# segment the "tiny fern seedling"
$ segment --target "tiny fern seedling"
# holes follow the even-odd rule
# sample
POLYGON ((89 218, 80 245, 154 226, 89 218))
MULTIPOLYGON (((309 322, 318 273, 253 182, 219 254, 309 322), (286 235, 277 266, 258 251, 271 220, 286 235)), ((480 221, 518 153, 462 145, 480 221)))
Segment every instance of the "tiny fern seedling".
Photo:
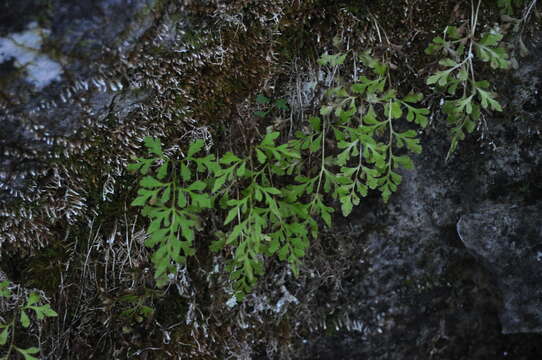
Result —
POLYGON ((255 111, 254 115, 261 118, 265 118, 269 114, 275 109, 284 111, 288 110, 288 105, 284 99, 278 99, 274 101, 263 95, 259 94, 255 99, 258 104, 266 108, 266 111, 255 111))
POLYGON ((497 4, 500 9, 501 14, 510 16, 514 15, 515 9, 521 8, 524 4, 524 0, 497 0, 497 4))
MULTIPOLYGON (((12 319, 7 323, 0 322, 0 348, 7 347, 4 353, 0 358, 5 360, 12 359, 11 354, 18 353, 26 360, 39 360, 35 355, 41 351, 38 347, 23 348, 16 345, 15 340, 16 330, 21 326, 25 329, 29 328, 32 323, 32 314, 38 322, 50 317, 55 317, 59 315, 47 303, 40 305, 42 298, 36 293, 30 293, 27 297, 25 302, 14 309, 12 319)), ((10 289, 10 282, 6 280, 0 283, 0 298, 10 298, 14 295, 10 289)))

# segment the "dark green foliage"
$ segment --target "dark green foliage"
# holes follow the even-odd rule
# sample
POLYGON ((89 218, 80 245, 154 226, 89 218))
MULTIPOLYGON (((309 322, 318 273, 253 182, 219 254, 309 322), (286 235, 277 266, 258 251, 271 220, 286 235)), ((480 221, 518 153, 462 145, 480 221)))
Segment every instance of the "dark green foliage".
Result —
POLYGON ((502 15, 503 14, 511 16, 514 15, 515 11, 513 10, 520 8, 524 5, 524 0, 497 0, 497 4, 500 9, 502 15))
POLYGON ((256 98, 256 102, 267 107, 267 111, 257 111, 253 114, 261 118, 264 118, 269 114, 275 109, 282 110, 284 111, 289 109, 287 104, 285 100, 281 99, 279 99, 273 102, 268 98, 265 96, 260 94, 256 98))

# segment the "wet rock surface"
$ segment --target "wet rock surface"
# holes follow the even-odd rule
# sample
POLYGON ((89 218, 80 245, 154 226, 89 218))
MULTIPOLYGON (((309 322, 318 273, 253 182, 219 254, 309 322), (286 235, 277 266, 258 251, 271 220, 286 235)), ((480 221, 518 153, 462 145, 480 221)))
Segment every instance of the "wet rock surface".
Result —
MULTIPOLYGON (((68 355, 59 350, 69 342, 75 348, 98 352, 147 356, 160 346, 179 351, 193 359, 219 358, 374 359, 493 359, 532 360, 542 358, 541 311, 541 246, 542 156, 540 92, 542 88, 541 45, 534 39, 530 44, 531 54, 506 83, 508 107, 520 113, 513 121, 503 118, 488 119, 481 138, 468 139, 447 163, 444 158, 449 146, 445 126, 433 125, 425 132, 424 153, 415 159, 416 170, 404 173, 402 186, 387 206, 371 195, 346 219, 336 217, 337 226, 316 243, 298 279, 294 279, 284 266, 274 265, 256 294, 236 308, 222 292, 228 276, 217 273, 225 259, 197 261, 176 288, 157 300, 147 294, 144 301, 158 310, 152 321, 130 322, 120 316, 124 287, 146 294, 152 278, 141 230, 131 218, 124 226, 139 229, 129 247, 119 229, 133 184, 123 182, 127 160, 139 150, 141 138, 150 133, 173 138, 171 149, 189 136, 208 139, 207 123, 218 117, 225 124, 250 115, 238 102, 270 78, 268 67, 275 53, 266 47, 274 35, 264 31, 284 16, 282 2, 271 2, 273 17, 255 5, 239 2, 201 1, 189 19, 182 10, 184 2, 132 0, 72 1, 65 0, 5 1, 0 4, 0 199, 1 245, 17 244, 29 248, 54 242, 51 252, 63 254, 51 260, 42 254, 33 260, 38 270, 42 260, 53 290, 60 289, 56 307, 66 309, 68 326, 57 331, 69 335, 52 341, 58 359, 68 355), (87 288, 71 293, 53 282, 65 279, 53 271, 68 264, 76 281, 88 280, 87 288), (113 255, 134 266, 125 278, 106 272, 113 255), (105 241, 82 225, 96 217, 105 218, 105 241), (60 68, 43 67, 31 74, 25 69, 26 59, 56 63, 60 68), (61 301, 69 297, 83 299, 74 310, 61 301), (30 40, 31 56, 16 45, 24 38, 30 40), (73 230, 78 235, 54 233, 57 228, 73 230), (73 248, 71 257, 66 256, 67 238, 73 248), (264 34, 253 38, 247 26, 264 34), (121 287, 107 290, 108 281, 121 287), (186 108, 197 108, 196 116, 188 113, 186 108), (138 248, 138 257, 125 251, 138 248), (242 18, 257 13, 258 20, 242 18), (48 78, 35 81, 42 71, 48 78), (88 269, 93 260, 96 273, 88 269), (106 333, 110 343, 101 342, 106 333)), ((28 281, 25 275, 39 273, 28 264, 23 273, 16 257, 2 262, 2 268, 13 280, 28 281)), ((312 21, 329 13, 318 8, 310 14, 312 21)))
POLYGON ((542 316, 540 312, 542 303, 542 276, 540 272, 542 260, 542 230, 540 216, 542 210, 541 206, 525 206, 510 204, 500 204, 490 203, 484 205, 472 213, 462 216, 457 226, 458 233, 468 249, 472 251, 497 279, 499 289, 502 294, 503 307, 500 312, 500 316, 503 333, 542 333, 542 316))

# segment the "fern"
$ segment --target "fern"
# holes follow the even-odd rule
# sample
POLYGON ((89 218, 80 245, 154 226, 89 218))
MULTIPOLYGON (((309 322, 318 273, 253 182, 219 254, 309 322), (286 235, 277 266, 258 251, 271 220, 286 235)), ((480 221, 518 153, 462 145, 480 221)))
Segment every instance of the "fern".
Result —
MULTIPOLYGON (((151 157, 137 158, 128 168, 141 174, 137 196, 131 205, 143 207, 142 214, 149 218, 147 246, 155 249, 152 259, 155 267, 155 278, 159 286, 165 285, 179 264, 185 263, 186 257, 194 254, 195 233, 201 230, 201 212, 208 209, 224 214, 223 226, 216 230, 217 239, 209 246, 215 252, 225 250, 232 255, 227 265, 238 300, 251 291, 264 271, 266 257, 278 256, 279 260, 288 262, 294 275, 298 275, 302 259, 309 247, 310 239, 318 236, 320 222, 331 228, 335 201, 340 202, 343 215, 348 216, 370 189, 378 189, 386 202, 396 190, 402 179, 397 170, 400 166, 409 169, 414 166, 405 151, 420 153, 421 147, 415 130, 398 131, 394 124, 402 119, 422 127, 427 125, 428 110, 417 106, 422 98, 421 94, 409 94, 401 99, 388 83, 388 67, 365 53, 358 57, 375 76, 364 76, 351 84, 338 84, 326 91, 326 103, 321 107, 319 116, 310 117, 308 127, 297 132, 295 138, 281 143, 281 133, 271 129, 246 157, 229 152, 216 159, 213 155, 199 156, 205 144, 200 140, 190 144, 186 156, 175 163, 165 155, 158 140, 146 137, 145 144, 151 157)), ((323 66, 339 67, 348 59, 346 54, 326 54, 318 62, 323 66)), ((259 95, 256 100, 259 104, 282 110, 288 109, 286 105, 259 95)))
POLYGON ((260 94, 255 99, 257 103, 261 105, 266 107, 266 111, 257 111, 253 114, 257 116, 257 117, 264 118, 274 110, 276 109, 285 111, 288 110, 288 106, 285 100, 281 99, 276 99, 278 100, 273 101, 265 96, 260 94))
POLYGON ((476 24, 473 23, 469 34, 463 34, 461 29, 449 25, 444 32, 444 37, 435 37, 426 50, 427 55, 441 54, 445 55, 438 63, 440 69, 426 79, 426 84, 435 86, 446 94, 446 98, 443 103, 442 109, 450 126, 451 143, 447 158, 455 151, 459 142, 465 138, 465 133, 472 133, 476 128, 481 117, 482 111, 502 111, 502 107, 496 98, 496 94, 491 89, 491 84, 485 80, 477 80, 475 69, 477 69, 475 60, 489 64, 492 69, 508 69, 510 65, 507 52, 500 45, 503 35, 495 31, 487 32, 477 38, 475 32, 476 24))
POLYGON ((299 261, 308 245, 308 227, 317 225, 304 210, 304 205, 285 198, 282 190, 273 185, 280 177, 291 173, 291 163, 300 159, 300 155, 289 143, 277 145, 276 140, 280 136, 280 132, 269 132, 246 161, 228 153, 219 161, 228 166, 219 172, 221 177, 226 176, 229 181, 235 180, 239 183, 247 185, 234 188, 236 198, 230 198, 229 193, 224 193, 223 200, 228 210, 224 225, 233 225, 228 234, 211 245, 216 252, 225 246, 234 247, 234 258, 228 266, 235 284, 235 289, 240 297, 254 286, 257 275, 263 274, 263 255, 270 256, 277 253, 281 260, 288 260, 294 273, 297 275, 299 261))
MULTIPOLYGON (((6 352, 0 359, 12 359, 11 354, 17 352, 26 360, 39 360, 34 355, 41 351, 38 347, 21 348, 15 344, 15 334, 19 324, 25 329, 29 328, 32 322, 30 314, 33 313, 37 321, 42 321, 46 318, 51 317, 57 317, 58 315, 47 303, 42 305, 38 304, 43 300, 37 293, 31 293, 27 296, 25 304, 20 304, 14 309, 14 314, 10 322, 6 323, 0 323, 0 347, 8 346, 6 352)), ((10 284, 8 280, 0 282, 0 298, 12 298, 14 295, 10 289, 10 284)))
POLYGON ((186 257, 195 254, 193 245, 195 234, 201 227, 201 221, 200 214, 203 210, 212 208, 213 199, 205 190, 208 186, 208 175, 212 174, 218 170, 214 155, 199 157, 194 156, 201 151, 204 145, 203 140, 198 140, 191 144, 188 150, 187 156, 178 162, 171 161, 163 152, 159 141, 148 136, 144 141, 149 152, 153 157, 136 159, 135 163, 129 165, 128 170, 140 172, 144 176, 139 182, 138 196, 132 201, 131 205, 143 207, 142 214, 149 218, 150 223, 147 229, 148 238, 145 245, 151 248, 158 247, 151 259, 155 267, 155 278, 159 287, 168 283, 170 276, 176 273, 177 264, 185 264, 186 257))
MULTIPOLYGON (((343 216, 349 215, 354 205, 359 204, 360 198, 366 196, 369 189, 378 189, 386 203, 401 181, 401 176, 395 171, 399 166, 412 169, 412 162, 408 156, 397 154, 402 147, 417 154, 422 150, 414 130, 398 132, 392 124, 402 118, 423 127, 427 125, 428 109, 414 107, 422 98, 422 94, 411 94, 402 99, 398 98, 396 90, 388 88, 388 67, 366 53, 359 55, 360 61, 375 74, 371 78, 364 76, 348 86, 340 85, 330 89, 326 93, 327 104, 320 108, 320 117, 311 117, 309 134, 298 133, 300 149, 320 153, 320 170, 315 177, 298 177, 304 189, 312 189, 316 186, 315 195, 310 206, 330 226, 330 210, 321 201, 320 191, 340 200, 343 216), (330 154, 326 141, 331 134, 339 152, 330 154)), ((340 63, 326 54, 320 61, 320 64, 333 66, 340 63)))

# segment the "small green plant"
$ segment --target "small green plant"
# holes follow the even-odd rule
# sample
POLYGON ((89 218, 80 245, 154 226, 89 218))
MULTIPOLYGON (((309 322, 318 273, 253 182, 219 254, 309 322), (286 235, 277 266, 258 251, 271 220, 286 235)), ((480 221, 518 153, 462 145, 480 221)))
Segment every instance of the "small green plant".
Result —
POLYGON ((145 176, 139 181, 138 195, 130 205, 143 207, 142 214, 151 220, 147 230, 148 238, 145 245, 151 248, 158 246, 151 259, 155 267, 155 276, 158 286, 166 285, 169 280, 169 274, 175 274, 177 265, 185 263, 186 257, 195 254, 193 246, 196 231, 201 229, 201 218, 199 214, 204 210, 212 207, 212 199, 205 190, 208 185, 202 173, 214 174, 218 168, 214 155, 209 155, 202 157, 195 157, 204 147, 204 141, 199 140, 191 144, 185 157, 179 161, 175 162, 165 155, 158 140, 147 136, 145 143, 151 157, 135 159, 135 163, 129 165, 127 170, 136 171, 145 176))
MULTIPOLYGON (((189 145, 186 156, 175 162, 165 155, 158 140, 146 137, 145 145, 152 157, 136 159, 127 169, 143 174, 139 184, 138 197, 132 202, 132 206, 143 206, 142 214, 149 218, 147 246, 157 248, 152 257, 158 286, 166 284, 178 265, 185 262, 186 257, 194 253, 193 243, 196 231, 202 230, 200 212, 211 209, 225 215, 222 227, 216 232, 217 238, 210 246, 213 251, 226 251, 232 256, 226 266, 231 275, 236 296, 241 298, 252 289, 263 272, 265 257, 277 255, 280 260, 288 262, 293 273, 298 274, 301 260, 309 246, 310 239, 318 236, 319 222, 331 227, 335 201, 340 202, 343 215, 348 216, 370 189, 378 189, 386 202, 401 182, 401 175, 396 171, 400 167, 409 169, 414 166, 406 151, 418 153, 422 150, 415 129, 399 131, 408 121, 425 128, 429 110, 415 106, 422 100, 422 94, 410 94, 401 98, 390 85, 388 68, 365 52, 358 57, 372 75, 363 76, 352 83, 335 82, 335 86, 326 91, 325 104, 321 107, 319 116, 310 116, 309 123, 296 133, 294 138, 283 142, 281 132, 269 129, 259 144, 243 156, 228 152, 216 159, 214 155, 200 155, 205 144, 200 139, 189 145), (400 127, 395 123, 404 119, 400 127)), ((324 54, 319 62, 323 66, 339 67, 345 60, 348 54, 324 54)), ((261 104, 271 104, 270 99, 260 95, 256 100, 261 104)), ((273 106, 280 110, 287 108, 285 104, 275 102, 273 106)))
POLYGON ((281 110, 285 111, 289 109, 287 102, 283 99, 278 99, 274 101, 264 95, 260 94, 255 99, 257 103, 263 106, 267 106, 267 111, 257 111, 253 114, 257 116, 257 117, 264 118, 269 114, 275 109, 281 110))
MULTIPOLYGON (((37 347, 21 348, 15 344, 15 335, 19 325, 26 329, 31 325, 31 314, 34 313, 37 321, 41 321, 48 317, 56 317, 57 313, 47 304, 40 305, 41 297, 36 293, 32 293, 27 296, 25 303, 18 306, 13 310, 13 314, 10 321, 6 323, 0 322, 0 347, 8 347, 4 354, 0 359, 11 359, 12 354, 16 352, 23 356, 25 360, 39 360, 34 355, 39 353, 40 349, 37 347)), ((14 296, 9 286, 11 284, 7 280, 0 283, 0 298, 8 300, 14 296)))
POLYGON ((234 249, 232 261, 227 265, 235 284, 235 289, 240 294, 248 292, 255 284, 257 275, 263 274, 263 256, 278 253, 280 260, 288 260, 294 273, 297 274, 299 259, 304 255, 309 243, 307 228, 317 228, 316 222, 308 216, 305 204, 294 202, 284 196, 284 181, 281 177, 292 174, 300 155, 290 142, 277 145, 276 140, 280 137, 280 132, 269 132, 247 158, 242 159, 231 153, 226 154, 219 160, 223 168, 216 173, 218 177, 212 190, 221 194, 221 201, 228 211, 224 222, 225 226, 234 225, 211 246, 214 251, 220 250, 226 246, 234 249))
MULTIPOLYGON (((401 182, 401 176, 394 170, 400 167, 409 169, 413 167, 411 159, 403 153, 399 154, 402 148, 415 153, 422 152, 416 130, 399 131, 395 123, 402 119, 423 127, 427 125, 428 109, 415 107, 424 97, 420 94, 409 94, 402 98, 398 96, 397 91, 390 86, 389 68, 366 53, 360 54, 359 58, 372 76, 362 76, 351 84, 338 84, 326 91, 326 102, 320 109, 320 117, 311 117, 310 122, 310 130, 307 134, 299 133, 301 148, 320 155, 320 170, 314 178, 301 177, 303 186, 310 189, 316 184, 317 194, 322 186, 325 193, 330 193, 341 201, 343 213, 346 217, 351 211, 353 205, 359 204, 360 197, 366 196, 369 189, 378 189, 386 202, 401 182), (331 136, 335 143, 332 147, 326 144, 331 136), (330 148, 336 148, 336 153, 330 152, 330 148)), ((322 66, 340 66, 345 60, 345 54, 325 55, 318 61, 322 66)), ((313 205, 323 210, 319 205, 319 200, 315 197, 313 205)), ((326 219, 325 211, 321 211, 321 216, 326 219)))
POLYGON ((146 304, 151 300, 153 296, 157 295, 156 290, 144 289, 143 293, 132 293, 123 295, 114 301, 124 309, 120 312, 120 316, 126 319, 140 323, 147 319, 151 318, 155 314, 155 309, 146 304))
POLYGON ((291 244, 280 249, 281 258, 285 258, 289 252, 298 256, 289 257, 295 272, 297 259, 308 245, 291 236, 295 231, 299 232, 299 226, 284 223, 290 217, 280 199, 282 193, 272 185, 271 177, 289 166, 289 160, 299 158, 298 154, 291 150, 288 144, 274 145, 279 132, 274 132, 267 135, 255 150, 253 158, 249 157, 242 159, 229 151, 216 161, 214 155, 196 157, 205 144, 200 139, 190 145, 186 156, 178 162, 171 161, 164 154, 158 140, 145 138, 145 144, 152 158, 138 158, 128 169, 139 172, 144 176, 139 183, 138 197, 132 202, 132 206, 143 206, 142 214, 150 219, 150 224, 147 230, 149 237, 145 245, 158 248, 152 256, 158 286, 166 285, 171 274, 175 274, 177 265, 185 263, 186 257, 194 253, 193 243, 196 231, 201 229, 200 211, 212 208, 217 199, 223 208, 228 211, 224 222, 225 230, 231 223, 235 223, 227 237, 212 244, 211 248, 218 252, 225 244, 236 249, 232 261, 228 265, 238 293, 242 294, 254 285, 256 276, 263 272, 262 254, 272 254, 278 250, 278 242, 288 240, 291 244), (275 224, 281 225, 279 229, 274 229, 275 224))
POLYGON ((516 9, 521 8, 524 4, 524 0, 497 0, 497 4, 500 9, 501 14, 502 14, 510 16, 514 15, 514 9, 516 9))
POLYGON ((496 29, 483 33, 479 38, 476 33, 476 25, 480 3, 478 8, 474 11, 468 32, 463 27, 447 26, 442 36, 435 37, 425 52, 430 55, 441 54, 445 56, 438 62, 440 70, 428 77, 426 83, 444 91, 446 98, 441 106, 451 128, 451 144, 447 158, 456 150, 459 141, 465 139, 465 133, 472 133, 476 128, 483 111, 502 111, 502 107, 496 98, 496 94, 491 89, 490 81, 477 79, 477 69, 475 60, 489 64, 492 69, 508 69, 510 65, 507 52, 503 47, 499 46, 503 37, 496 29))

